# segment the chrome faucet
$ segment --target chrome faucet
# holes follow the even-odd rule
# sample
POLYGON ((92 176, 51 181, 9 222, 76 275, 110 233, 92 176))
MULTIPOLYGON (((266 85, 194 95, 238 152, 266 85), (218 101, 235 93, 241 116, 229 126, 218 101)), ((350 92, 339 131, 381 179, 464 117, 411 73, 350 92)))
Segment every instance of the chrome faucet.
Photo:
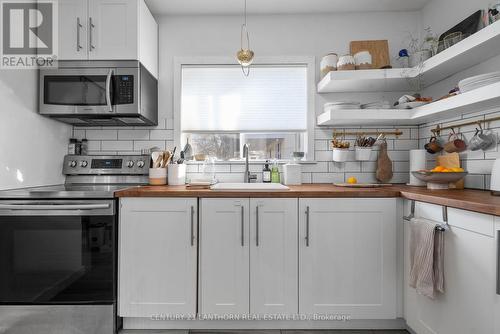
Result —
POLYGON ((257 178, 257 175, 255 174, 251 174, 249 170, 249 148, 248 144, 244 144, 243 149, 243 156, 245 159, 245 167, 244 182, 247 183, 252 183, 256 182, 257 178))

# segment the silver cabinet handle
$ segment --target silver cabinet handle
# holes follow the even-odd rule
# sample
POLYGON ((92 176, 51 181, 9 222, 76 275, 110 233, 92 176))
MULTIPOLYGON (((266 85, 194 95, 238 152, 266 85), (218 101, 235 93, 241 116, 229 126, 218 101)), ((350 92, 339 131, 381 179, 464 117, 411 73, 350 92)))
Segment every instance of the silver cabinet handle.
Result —
POLYGON ((245 207, 241 206, 241 246, 244 247, 244 208, 245 207))
POLYGON ((305 236, 306 243, 306 247, 309 247, 310 239, 309 223, 310 215, 310 209, 308 205, 306 208, 305 215, 306 213, 306 238, 305 236))
POLYGON ((191 246, 194 246, 195 235, 194 234, 194 212, 195 214, 194 206, 191 206, 191 213, 190 211, 191 217, 191 229, 190 242, 191 246))
POLYGON ((77 32, 76 39, 77 37, 76 46, 76 51, 79 52, 82 48, 80 38, 80 31, 82 27, 82 25, 78 16, 77 19, 77 32))
POLYGON ((92 17, 89 17, 89 43, 90 51, 91 51, 96 48, 95 47, 93 44, 93 30, 95 27, 95 25, 93 23, 92 17))
POLYGON ((259 207, 257 204, 256 209, 256 245, 258 248, 259 244, 259 207))

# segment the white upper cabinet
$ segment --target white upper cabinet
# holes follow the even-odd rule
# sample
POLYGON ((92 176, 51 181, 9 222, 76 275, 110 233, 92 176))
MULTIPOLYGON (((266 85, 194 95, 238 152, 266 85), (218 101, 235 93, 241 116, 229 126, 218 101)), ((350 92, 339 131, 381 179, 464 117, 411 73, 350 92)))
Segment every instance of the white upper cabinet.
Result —
MULTIPOLYGON (((457 209, 448 208, 448 221, 450 225, 450 229, 444 232, 444 265, 445 293, 439 295, 433 300, 418 294, 408 285, 410 229, 405 223, 405 269, 404 273, 405 301, 405 318, 409 326, 418 334, 441 334, 474 333, 479 334, 500 333, 500 308, 498 304, 500 299, 496 292, 497 250, 497 241, 495 237, 495 218, 491 216, 457 209)), ((416 216, 442 222, 442 207, 437 205, 416 202, 416 216)))
POLYGON ((393 319, 397 317, 396 256, 396 199, 299 199, 299 314, 328 314, 333 315, 346 314, 355 319, 393 319))
POLYGON ((87 1, 83 0, 65 0, 63 1, 59 1, 59 5, 58 9, 59 13, 59 39, 58 43, 59 47, 59 59, 70 60, 86 60, 88 56, 87 26, 88 16, 88 10, 87 1))
POLYGON ((149 317, 156 315, 196 314, 197 264, 197 198, 125 198, 120 200, 119 251, 119 284, 118 315, 124 317, 149 317))
POLYGON ((250 299, 250 314, 298 314, 298 246, 297 242, 298 224, 297 209, 298 199, 250 199, 250 299))
POLYGON ((249 308, 249 199, 202 199, 200 210, 201 215, 200 224, 200 289, 199 308, 201 313, 222 315, 227 314, 248 314, 249 308))
POLYGON ((139 8, 137 0, 89 0, 89 60, 125 60, 138 59, 138 10, 139 8))
POLYGON ((158 25, 143 0, 60 0, 59 5, 59 60, 139 60, 154 76, 158 78, 158 25))

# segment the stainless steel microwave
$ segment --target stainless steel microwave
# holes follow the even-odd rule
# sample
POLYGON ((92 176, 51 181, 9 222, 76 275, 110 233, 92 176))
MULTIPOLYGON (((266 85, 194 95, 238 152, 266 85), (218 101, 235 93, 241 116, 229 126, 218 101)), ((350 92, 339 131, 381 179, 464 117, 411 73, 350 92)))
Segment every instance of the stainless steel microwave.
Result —
POLYGON ((40 70, 40 79, 39 110, 40 114, 60 121, 78 126, 143 126, 158 125, 158 86, 157 79, 147 71, 139 61, 60 61, 57 69, 46 69, 40 70))

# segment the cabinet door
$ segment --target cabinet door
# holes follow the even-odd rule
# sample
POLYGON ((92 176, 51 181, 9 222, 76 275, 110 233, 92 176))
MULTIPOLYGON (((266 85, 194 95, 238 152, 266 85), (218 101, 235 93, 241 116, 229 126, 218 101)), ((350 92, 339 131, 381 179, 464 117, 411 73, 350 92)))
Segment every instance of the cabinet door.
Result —
POLYGON ((249 308, 249 199, 201 199, 200 254, 200 308, 202 314, 248 314, 249 308))
MULTIPOLYGON (((442 334, 473 333, 482 334, 495 333, 494 325, 500 315, 495 313, 494 306, 496 295, 495 291, 496 271, 496 243, 494 235, 494 217, 476 213, 448 208, 448 220, 451 228, 444 232, 444 263, 445 293, 438 296, 433 300, 418 294, 408 284, 409 268, 409 250, 410 230, 409 225, 405 223, 405 316, 408 326, 419 334, 442 334)), ((416 216, 442 222, 442 206, 416 202, 416 216)))
POLYGON ((297 314, 298 310, 298 247, 297 236, 298 230, 297 199, 250 199, 250 313, 255 314, 297 314))
POLYGON ((495 334, 500 334, 500 217, 495 217, 495 227, 497 250, 495 265, 496 267, 496 287, 495 308, 495 334))
POLYGON ((299 204, 299 310, 300 314, 348 314, 354 319, 396 319, 396 199, 355 199, 300 199, 299 204))
POLYGON ((87 7, 88 2, 85 0, 60 0, 58 8, 59 14, 59 30, 58 28, 59 38, 58 42, 59 48, 59 59, 64 60, 76 60, 87 59, 88 44, 87 39, 87 28, 88 18, 87 7))
POLYGON ((89 0, 89 36, 89 59, 94 60, 133 60, 138 59, 138 0, 89 0))
POLYGON ((197 243, 197 199, 193 198, 180 199, 160 198, 121 198, 119 236, 119 315, 123 317, 149 317, 162 314, 195 314, 196 310, 197 243))

